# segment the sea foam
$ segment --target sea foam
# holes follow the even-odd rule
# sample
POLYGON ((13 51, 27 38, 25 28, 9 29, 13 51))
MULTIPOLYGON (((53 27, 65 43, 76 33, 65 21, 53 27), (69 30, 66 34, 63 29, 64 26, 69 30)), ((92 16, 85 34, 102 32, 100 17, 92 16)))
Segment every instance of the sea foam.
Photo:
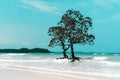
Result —
POLYGON ((103 60, 106 60, 108 58, 106 57, 95 57, 92 59, 97 60, 101 60, 99 61, 103 60))

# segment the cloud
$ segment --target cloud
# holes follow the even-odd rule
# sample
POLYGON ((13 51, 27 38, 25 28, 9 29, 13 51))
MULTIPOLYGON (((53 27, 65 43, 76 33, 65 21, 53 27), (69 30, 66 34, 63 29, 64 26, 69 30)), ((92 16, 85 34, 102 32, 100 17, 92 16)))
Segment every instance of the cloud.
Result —
POLYGON ((93 7, 91 8, 95 7, 93 8, 100 7, 106 9, 112 9, 117 7, 118 8, 119 7, 120 9, 120 0, 89 0, 91 1, 87 0, 89 1, 85 0, 78 1, 79 4, 77 5, 80 5, 82 7, 93 7))
POLYGON ((112 7, 108 4, 110 4, 109 1, 103 0, 94 0, 94 2, 93 3, 103 8, 109 8, 112 7))
POLYGON ((93 3, 103 8, 107 9, 111 9, 115 7, 120 7, 119 4, 120 4, 120 0, 93 0, 93 3))
POLYGON ((56 14, 61 14, 57 12, 60 10, 59 9, 57 6, 54 6, 57 4, 49 2, 45 2, 41 0, 20 0, 21 4, 22 2, 22 7, 25 8, 30 8, 35 9, 45 12, 47 12, 56 14))

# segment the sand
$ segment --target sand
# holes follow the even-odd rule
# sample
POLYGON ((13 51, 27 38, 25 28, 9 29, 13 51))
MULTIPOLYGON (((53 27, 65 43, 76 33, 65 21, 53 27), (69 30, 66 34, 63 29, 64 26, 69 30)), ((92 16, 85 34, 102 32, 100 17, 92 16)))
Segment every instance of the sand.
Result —
POLYGON ((90 73, 92 74, 78 73, 67 72, 57 71, 46 70, 42 69, 37 71, 37 70, 24 69, 12 68, 0 68, 0 80, 120 80, 120 79, 119 75, 118 77, 110 75, 108 76, 101 75, 97 75, 90 73))

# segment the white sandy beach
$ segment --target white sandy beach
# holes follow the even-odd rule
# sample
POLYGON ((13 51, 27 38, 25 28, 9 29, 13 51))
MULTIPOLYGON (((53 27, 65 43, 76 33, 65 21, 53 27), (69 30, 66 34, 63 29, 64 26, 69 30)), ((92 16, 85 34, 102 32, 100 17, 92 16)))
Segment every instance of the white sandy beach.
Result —
MULTIPOLYGON (((107 62, 105 59, 109 57, 99 57, 99 56, 92 59, 88 60, 87 59, 80 62, 75 61, 77 62, 72 63, 67 60, 58 60, 51 58, 49 57, 51 56, 45 56, 45 54, 42 58, 40 55, 35 55, 28 54, 30 55, 22 54, 1 54, 0 57, 0 80, 120 80, 119 71, 120 73, 120 63, 118 62, 107 62), (104 62, 105 60, 106 62, 106 63, 104 62)), ((117 59, 116 55, 109 58, 113 58, 117 59)), ((119 56, 118 57, 119 59, 119 56)))
POLYGON ((97 75, 91 73, 91 74, 78 73, 64 72, 55 71, 45 70, 41 70, 37 71, 25 69, 10 68, 6 69, 8 68, 0 68, 0 80, 120 80, 120 77, 115 77, 114 75, 114 78, 111 74, 111 76, 97 75))

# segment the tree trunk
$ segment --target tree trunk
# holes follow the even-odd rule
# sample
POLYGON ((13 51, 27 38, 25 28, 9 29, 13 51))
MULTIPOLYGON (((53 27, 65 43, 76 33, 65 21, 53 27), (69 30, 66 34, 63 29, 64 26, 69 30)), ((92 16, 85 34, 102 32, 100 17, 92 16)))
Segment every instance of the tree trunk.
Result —
POLYGON ((75 55, 74 54, 74 49, 72 40, 70 35, 69 34, 70 42, 71 52, 71 56, 74 62, 75 55))
POLYGON ((71 55, 73 59, 75 58, 74 51, 73 44, 71 44, 71 55))
POLYGON ((63 51, 64 49, 63 54, 64 58, 68 58, 67 53, 66 55, 66 50, 64 48, 63 51))
POLYGON ((65 45, 61 40, 63 52, 63 58, 68 58, 68 54, 67 56, 66 51, 65 45))

